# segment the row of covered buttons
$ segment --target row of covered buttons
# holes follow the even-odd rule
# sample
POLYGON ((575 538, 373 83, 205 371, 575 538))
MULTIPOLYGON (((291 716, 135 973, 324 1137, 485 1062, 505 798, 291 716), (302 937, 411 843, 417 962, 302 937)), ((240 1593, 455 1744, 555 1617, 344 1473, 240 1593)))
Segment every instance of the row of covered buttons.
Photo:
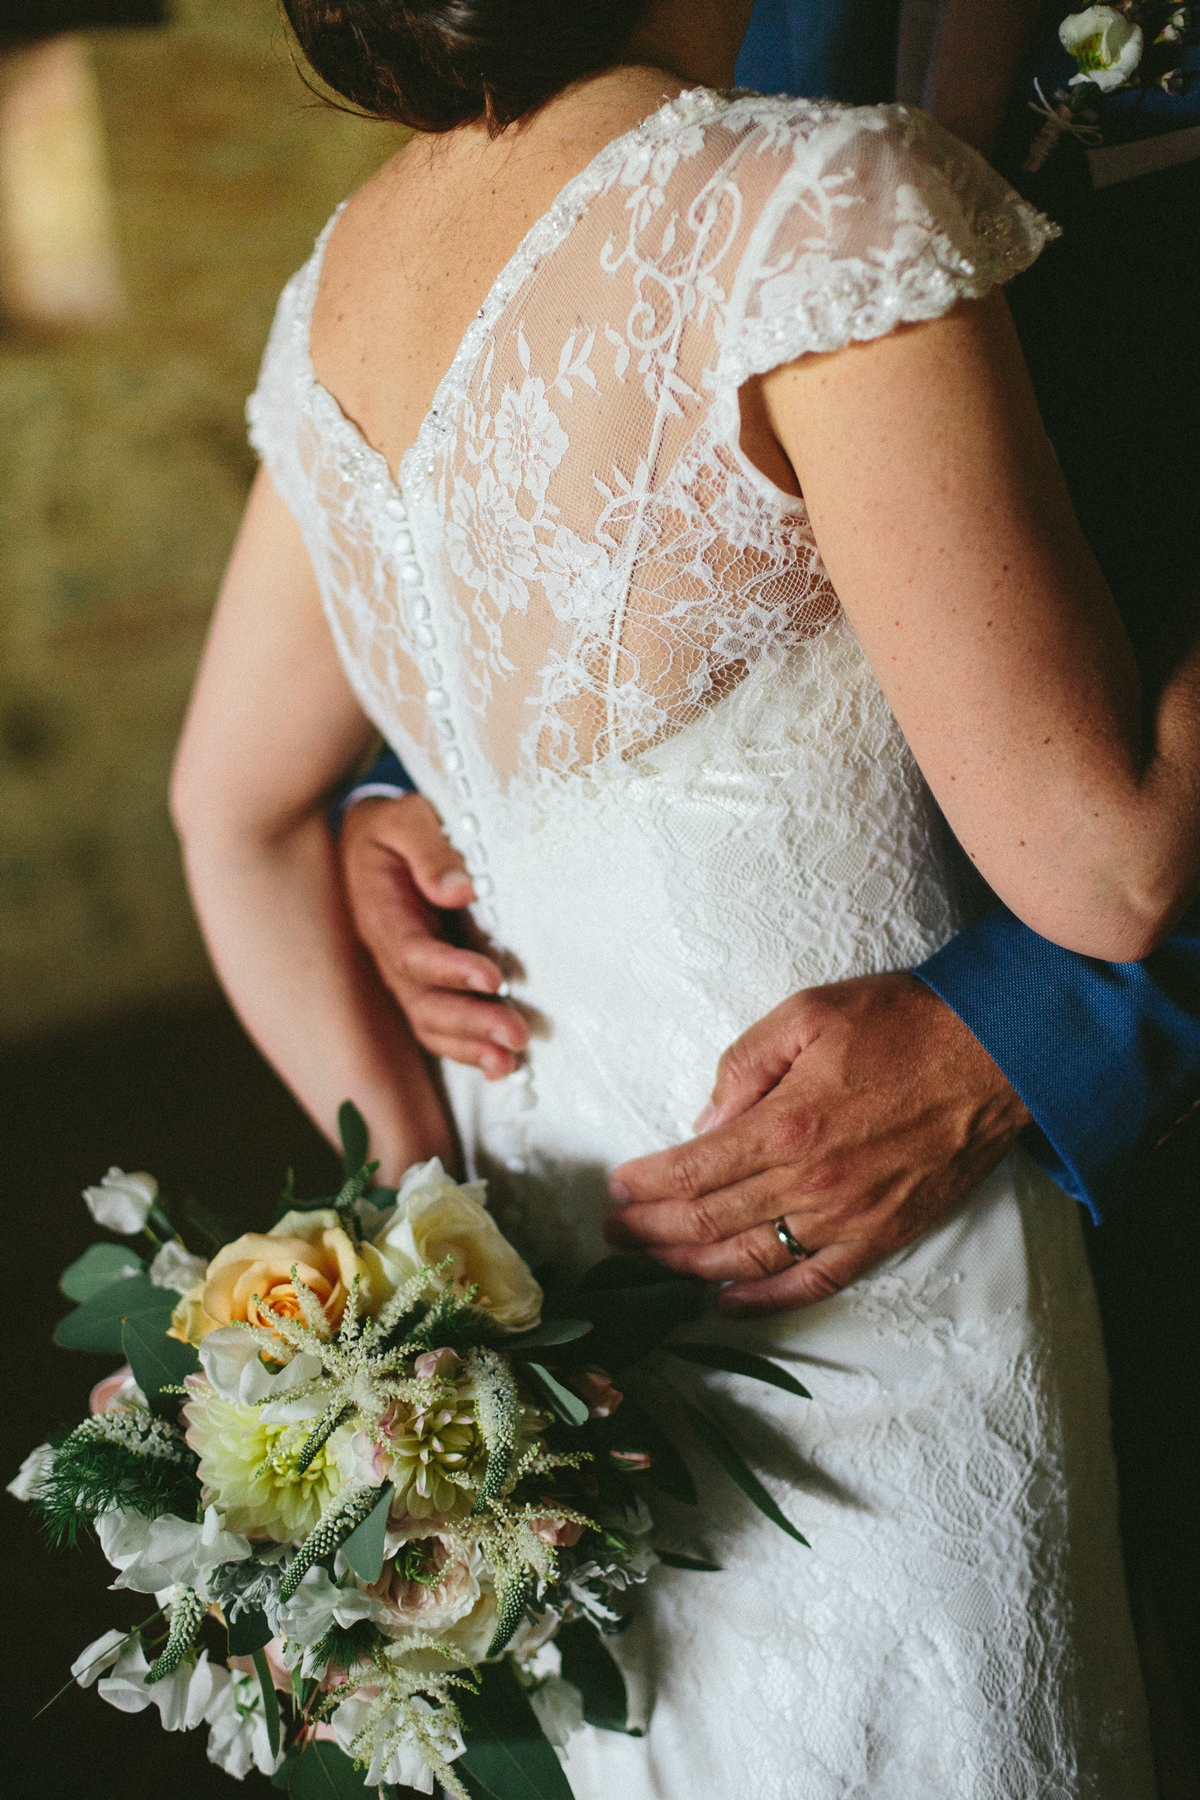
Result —
POLYGON ((493 883, 483 866, 488 858, 480 836, 479 818, 469 810, 471 789, 452 716, 450 697, 443 684, 444 672, 436 655, 437 643, 429 601, 423 589, 423 580, 404 501, 398 494, 386 503, 387 514, 398 526, 392 547, 396 570, 403 589, 405 607, 412 624, 418 652, 418 670, 426 686, 425 699, 442 741, 441 762, 454 781, 455 791, 468 808, 459 815, 454 835, 459 839, 478 897, 485 901, 493 892, 493 883))

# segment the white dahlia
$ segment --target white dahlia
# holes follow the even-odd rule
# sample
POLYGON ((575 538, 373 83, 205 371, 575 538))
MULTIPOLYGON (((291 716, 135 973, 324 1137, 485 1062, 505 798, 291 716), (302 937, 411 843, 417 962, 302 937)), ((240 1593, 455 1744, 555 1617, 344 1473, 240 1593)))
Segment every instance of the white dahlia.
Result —
POLYGON ((299 1542, 310 1532, 343 1483, 337 1457, 346 1450, 352 1433, 345 1427, 334 1433, 301 1474, 296 1462, 313 1424, 265 1424, 260 1407, 238 1405, 221 1397, 204 1377, 191 1377, 187 1382, 190 1398, 184 1409, 187 1441, 198 1456, 204 1501, 220 1507, 227 1531, 283 1542, 299 1542))

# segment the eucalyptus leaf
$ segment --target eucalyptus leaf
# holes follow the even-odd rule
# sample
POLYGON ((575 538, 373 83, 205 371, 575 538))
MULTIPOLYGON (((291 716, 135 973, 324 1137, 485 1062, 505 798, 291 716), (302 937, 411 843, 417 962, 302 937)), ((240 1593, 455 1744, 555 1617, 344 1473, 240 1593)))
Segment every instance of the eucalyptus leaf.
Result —
POLYGON ((586 1347, 569 1360, 598 1364, 613 1374, 652 1353, 677 1326, 693 1321, 705 1308, 705 1289, 694 1281, 669 1279, 634 1287, 604 1289, 572 1296, 571 1304, 574 1312, 593 1321, 596 1330, 587 1338, 586 1347))
POLYGON ((656 1549, 655 1554, 660 1562, 669 1567, 696 1572, 720 1572, 721 1566, 712 1561, 678 1552, 656 1549))
POLYGON ((184 1217, 218 1247, 234 1241, 244 1233, 245 1227, 229 1219, 204 1203, 190 1199, 184 1206, 184 1217))
POLYGON ((265 1651, 262 1647, 256 1647, 252 1653, 254 1667, 258 1677, 263 1704, 269 1745, 273 1757, 278 1757, 280 1746, 280 1716, 278 1699, 265 1651))
POLYGON ((494 1800, 575 1800, 557 1755, 544 1734, 507 1658, 483 1668, 479 1695, 462 1692, 456 1696, 464 1719, 466 1751, 459 1761, 494 1800))
POLYGON ((147 1274, 143 1273, 112 1281, 60 1321, 54 1330, 54 1341, 59 1347, 100 1352, 120 1353, 122 1349, 122 1326, 125 1319, 146 1311, 161 1312, 167 1299, 167 1291, 153 1284, 147 1274))
POLYGON ((811 1547, 808 1541, 783 1513, 769 1493, 721 1431, 704 1413, 680 1396, 679 1403, 701 1442, 748 1499, 772 1522, 802 1546, 811 1547))
POLYGON ((544 1395, 555 1414, 566 1424, 573 1427, 580 1427, 587 1423, 589 1416, 589 1407, 585 1401, 558 1382, 542 1364, 532 1361, 527 1364, 527 1371, 544 1395))
POLYGON ((337 1745, 325 1740, 310 1740, 298 1756, 286 1765, 289 1773, 288 1792, 291 1800, 369 1800, 369 1791, 365 1789, 361 1770, 356 1770, 354 1763, 337 1745))
POLYGON ((270 1643, 273 1633, 265 1613, 258 1609, 243 1609, 227 1625, 227 1648, 230 1655, 246 1656, 270 1643))
POLYGON ((369 1584, 378 1581, 382 1573, 388 1516, 394 1484, 386 1482, 380 1492, 380 1497, 373 1510, 339 1547, 356 1576, 369 1584))
POLYGON ((578 1690, 582 1698, 584 1719, 596 1728, 641 1736, 641 1731, 631 1731, 628 1722, 628 1703, 624 1677, 601 1635, 589 1621, 578 1620, 560 1629, 555 1641, 561 1651, 561 1675, 578 1690))
POLYGON ((348 1180, 359 1173, 367 1162, 369 1143, 368 1127, 361 1113, 351 1100, 345 1100, 338 1109, 338 1123, 342 1149, 343 1172, 348 1180))
POLYGON ((535 1329, 506 1341, 505 1350, 510 1354, 521 1355, 526 1349, 552 1347, 572 1342, 590 1333, 594 1329, 592 1321, 564 1318, 546 1320, 535 1329))
POLYGON ((116 1281, 140 1274, 147 1268, 144 1260, 128 1247, 105 1242, 92 1245, 64 1271, 59 1280, 59 1288, 69 1298, 79 1303, 84 1303, 116 1281))
POLYGON ((698 1498, 694 1480, 686 1462, 676 1446, 654 1417, 628 1394, 610 1420, 593 1422, 592 1432, 610 1450, 641 1450, 650 1456, 651 1464, 647 1479, 664 1493, 685 1505, 696 1506, 698 1498))
MULTIPOLYGON (((167 1336, 173 1308, 169 1305, 159 1312, 144 1311, 128 1316, 122 1326, 122 1347, 133 1372, 134 1378, 152 1408, 156 1407, 162 1388, 177 1386, 200 1368, 199 1358, 194 1347, 167 1336)), ((170 1399, 170 1410, 177 1410, 178 1400, 170 1399)), ((165 1290, 157 1289, 160 1299, 165 1290)))
POLYGON ((669 1354, 698 1365, 763 1381, 803 1399, 812 1399, 811 1393, 789 1373, 765 1357, 732 1346, 675 1342, 665 1346, 669 1354))
POLYGON ((578 1281, 575 1291, 581 1293, 632 1287, 657 1285, 663 1281, 663 1268, 643 1253, 620 1252, 609 1255, 590 1267, 578 1281))

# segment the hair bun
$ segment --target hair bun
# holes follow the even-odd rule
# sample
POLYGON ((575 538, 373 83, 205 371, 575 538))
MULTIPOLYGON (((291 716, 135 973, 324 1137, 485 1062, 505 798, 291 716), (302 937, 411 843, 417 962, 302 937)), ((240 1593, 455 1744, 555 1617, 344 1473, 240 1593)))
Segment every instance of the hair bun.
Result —
POLYGON ((315 72, 333 91, 367 114, 427 132, 440 132, 483 118, 497 131, 532 112, 574 81, 618 63, 648 0, 406 0, 282 0, 299 45, 315 72))

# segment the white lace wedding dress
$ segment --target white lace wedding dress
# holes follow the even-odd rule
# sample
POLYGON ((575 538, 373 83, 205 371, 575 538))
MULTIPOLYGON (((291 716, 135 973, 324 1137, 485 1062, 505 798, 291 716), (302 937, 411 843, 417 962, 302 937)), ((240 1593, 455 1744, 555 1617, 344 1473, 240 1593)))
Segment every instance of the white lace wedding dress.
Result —
MULTIPOLYGON (((982 162, 917 113, 698 92, 686 94, 604 150, 533 227, 470 328, 396 479, 313 377, 307 338, 324 243, 284 292, 251 413, 254 442, 302 527, 344 667, 364 707, 439 809, 477 881, 480 920, 509 960, 515 993, 539 1021, 525 1071, 494 1087, 456 1066, 446 1069, 459 1127, 505 1218, 526 1245, 579 1266, 601 1254, 606 1173, 621 1160, 686 1138, 727 1043, 798 987, 918 963, 962 923, 937 813, 821 565, 803 503, 778 491, 739 450, 738 386, 758 371, 943 313, 1032 262, 1049 230, 982 162)), ((565 1753, 578 1800, 1149 1800, 1154 1790, 1118 1548, 1102 1354, 1076 1210, 1022 1154, 1011 1155, 960 1215, 833 1301, 766 1322, 699 1327, 795 1365, 815 1397, 809 1404, 735 1377, 694 1374, 812 1548, 785 1539, 701 1457, 702 1517, 669 1525, 715 1554, 721 1573, 655 1572, 619 1653, 650 1726, 642 1739, 583 1729, 565 1753)))

